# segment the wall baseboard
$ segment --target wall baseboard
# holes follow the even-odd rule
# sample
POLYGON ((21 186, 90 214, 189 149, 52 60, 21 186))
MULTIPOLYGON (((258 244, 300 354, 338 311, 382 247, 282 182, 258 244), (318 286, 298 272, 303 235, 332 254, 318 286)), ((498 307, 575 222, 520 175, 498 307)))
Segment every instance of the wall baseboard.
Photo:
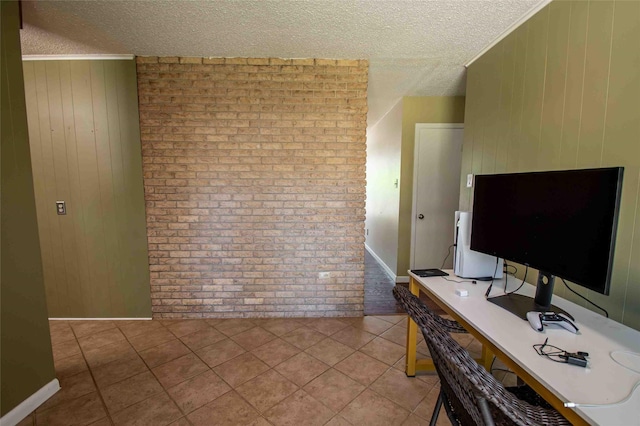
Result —
POLYGON ((408 276, 397 276, 396 281, 396 283, 409 283, 410 281, 410 277, 408 276))
POLYGON ((395 274, 384 262, 367 244, 365 244, 365 248, 376 260, 391 279, 395 282, 396 282, 396 276, 395 274))
POLYGON ((118 321, 127 320, 129 321, 134 320, 138 320, 142 321, 153 320, 149 317, 141 318, 123 318, 117 317, 119 318, 48 318, 48 320, 53 321, 81 321, 118 321))
POLYGON ((60 390, 60 387, 58 379, 53 379, 21 403, 6 414, 0 419, 0 426, 14 426, 20 422, 57 392, 60 390))

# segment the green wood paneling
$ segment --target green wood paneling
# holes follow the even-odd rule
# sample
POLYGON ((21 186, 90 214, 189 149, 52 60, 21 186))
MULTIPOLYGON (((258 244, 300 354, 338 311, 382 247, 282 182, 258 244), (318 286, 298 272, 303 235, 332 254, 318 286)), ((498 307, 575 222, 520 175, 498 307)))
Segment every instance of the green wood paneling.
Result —
MULTIPOLYGON (((466 125, 461 183, 465 182, 467 173, 487 173, 611 166, 625 166, 625 172, 612 284, 610 295, 606 296, 582 289, 582 293, 609 310, 613 318, 640 330, 640 176, 640 2, 612 1, 608 2, 564 1, 551 3, 470 66, 467 81, 466 125)), ((472 191, 461 184, 460 206, 464 209, 472 207, 472 191)), ((582 300, 565 291, 561 283, 556 285, 557 292, 582 305, 582 300)))
MULTIPOLYGON (((471 116, 465 117, 464 130, 464 142, 462 153, 462 164, 461 169, 469 171, 473 170, 472 162, 473 158, 473 148, 478 117, 476 110, 475 105, 471 104, 472 100, 479 99, 478 92, 478 85, 471 83, 478 80, 468 77, 473 71, 471 68, 468 72, 466 93, 467 97, 465 100, 465 109, 466 113, 473 112, 471 116)), ((461 210, 467 209, 471 201, 469 191, 466 190, 466 177, 460 184, 461 210)))
MULTIPOLYGON (((485 136, 487 125, 487 110, 482 108, 480 104, 474 105, 474 109, 477 108, 476 113, 477 117, 474 122, 473 135, 473 142, 471 146, 471 163, 472 171, 475 175, 481 170, 483 158, 483 147, 485 143, 485 136)), ((479 99, 487 99, 488 90, 485 85, 478 85, 475 89, 479 99)), ((483 62, 488 62, 488 58, 482 58, 483 62)))
POLYGON ((563 169, 577 167, 577 156, 580 133, 580 126, 583 94, 582 89, 584 81, 584 66, 586 47, 587 20, 589 6, 588 2, 567 2, 571 6, 570 15, 570 21, 564 24, 569 26, 567 57, 567 76, 565 86, 563 129, 559 167, 563 169))
POLYGON ((103 215, 101 204, 102 197, 99 176, 94 125, 93 119, 94 115, 91 88, 91 64, 87 60, 71 64, 71 73, 73 110, 76 136, 77 140, 78 166, 80 181, 79 208, 84 210, 84 219, 82 225, 82 232, 85 238, 85 249, 87 253, 91 283, 103 283, 93 289, 85 284, 85 291, 90 291, 90 308, 93 316, 106 316, 111 306, 111 302, 108 296, 108 288, 104 283, 108 283, 108 273, 106 259, 104 236, 104 229, 101 222, 103 215))
MULTIPOLYGON (((149 264, 147 246, 147 229, 146 216, 140 213, 140 200, 144 200, 143 176, 142 169, 142 152, 138 144, 122 143, 120 148, 122 165, 123 181, 128 183, 127 190, 120 193, 122 203, 119 209, 120 221, 123 226, 118 227, 122 241, 132 241, 127 254, 127 258, 123 260, 122 267, 128 279, 123 285, 129 286, 132 297, 124 299, 124 307, 127 312, 135 313, 135 316, 147 316, 150 308, 140 301, 149 299, 149 279, 147 269, 144 274, 139 273, 139 264, 149 264), (132 285, 129 280, 136 280, 132 285)), ((137 81, 129 76, 136 75, 136 64, 132 61, 119 61, 112 64, 116 64, 116 79, 119 83, 116 87, 117 102, 131 104, 137 107, 128 109, 118 108, 118 115, 113 117, 121 123, 128 123, 120 126, 120 133, 121 141, 138 140, 140 136, 140 124, 137 106, 137 81)))
POLYGON ((548 8, 546 8, 529 20, 526 50, 526 60, 523 89, 522 120, 520 137, 521 141, 518 164, 518 170, 535 170, 538 166, 538 158, 540 138, 540 128, 545 79, 546 49, 548 18, 548 8))
POLYGON ((502 75, 500 87, 500 103, 498 121, 498 128, 495 173, 503 173, 507 171, 509 138, 509 134, 505 132, 504 123, 510 123, 512 116, 513 88, 514 80, 515 52, 513 47, 514 39, 510 38, 503 43, 500 47, 502 51, 502 61, 501 71, 502 75))
MULTIPOLYGON (((486 111, 487 113, 483 121, 483 141, 481 161, 480 168, 495 171, 496 155, 496 151, 498 140, 498 136, 501 132, 499 118, 501 110, 500 106, 501 96, 491 96, 492 101, 490 106, 486 111)), ((503 49, 494 49, 487 59, 487 70, 489 74, 482 87, 483 92, 489 92, 500 93, 502 77, 503 61, 502 62, 503 49)))
POLYGON ((586 42, 584 81, 582 87, 583 94, 580 127, 580 135, 576 167, 596 167, 600 165, 603 143, 604 124, 606 115, 606 100, 609 81, 609 71, 611 47, 612 20, 614 3, 610 2, 595 1, 589 3, 589 9, 586 42))
POLYGON ((147 317, 151 316, 149 277, 141 161, 135 66, 134 61, 41 61, 25 63, 25 80, 30 130, 35 135, 30 142, 35 165, 34 171, 48 304, 50 317, 147 317), (68 215, 58 216, 55 211, 55 200, 66 200, 68 215))
POLYGON ((549 12, 548 38, 547 47, 545 83, 543 98, 539 147, 539 160, 542 164, 547 163, 551 169, 558 169, 562 167, 560 163, 562 144, 557 142, 561 140, 565 98, 565 87, 567 75, 567 55, 569 27, 566 23, 570 22, 571 4, 566 2, 554 2, 550 5, 549 12))
POLYGON ((55 375, 45 296, 44 283, 38 233, 36 209, 29 146, 20 44, 18 1, 1 1, 0 6, 0 105, 1 117, 0 134, 1 182, 0 193, 2 210, 0 233, 1 272, 0 285, 0 418, 55 379, 55 375))
MULTIPOLYGON (((508 125, 507 131, 511 140, 507 148, 507 172, 512 172, 519 169, 519 163, 521 147, 521 139, 523 116, 524 93, 525 83, 525 76, 527 60, 527 44, 529 29, 529 25, 526 23, 514 32, 515 46, 514 44, 515 52, 514 77, 512 101, 511 119, 508 125)), ((481 169, 475 173, 482 173, 481 169)))
POLYGON ((78 311, 78 316, 90 317, 91 307, 92 292, 90 286, 92 280, 86 247, 86 236, 83 229, 84 217, 80 195, 81 179, 78 163, 77 139, 74 115, 74 104, 72 95, 71 62, 59 62, 60 72, 61 104, 67 160, 68 164, 69 198, 67 205, 74 212, 69 240, 74 249, 69 257, 75 262, 73 271, 78 278, 76 290, 79 294, 76 306, 78 311))
POLYGON ((640 229, 640 163, 640 121, 639 117, 640 105, 640 42, 638 38, 640 31, 640 2, 617 2, 613 14, 614 23, 611 40, 610 70, 603 139, 602 166, 625 165, 625 185, 623 189, 623 207, 620 218, 620 230, 634 230, 634 232, 619 232, 616 247, 617 254, 614 265, 616 282, 625 282, 626 286, 616 286, 616 296, 627 301, 636 301, 637 304, 625 303, 622 318, 624 322, 631 324, 640 324, 640 229))
POLYGON ((121 233, 121 228, 126 229, 125 226, 118 226, 120 217, 117 213, 127 208, 122 199, 116 195, 126 190, 126 182, 123 175, 122 150, 122 145, 118 107, 116 61, 103 62, 104 78, 105 111, 107 120, 106 129, 108 139, 109 167, 110 176, 113 186, 113 192, 108 200, 110 202, 113 213, 109 222, 111 233, 109 240, 109 253, 116 253, 116 256, 109 256, 114 285, 110 293, 112 299, 120 312, 119 315, 124 315, 124 308, 125 304, 124 297, 127 291, 127 272, 125 268, 119 266, 128 263, 122 257, 122 245, 127 237, 121 233))

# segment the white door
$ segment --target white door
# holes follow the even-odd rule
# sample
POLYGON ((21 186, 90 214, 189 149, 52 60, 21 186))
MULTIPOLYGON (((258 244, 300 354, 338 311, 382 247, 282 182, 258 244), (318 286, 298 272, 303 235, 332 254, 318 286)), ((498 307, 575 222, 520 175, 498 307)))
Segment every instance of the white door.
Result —
MULTIPOLYGON (((460 180, 463 136, 463 126, 459 124, 417 124, 415 137, 412 236, 411 269, 440 268, 453 241, 454 229, 454 215, 459 205, 460 180)), ((452 267, 452 256, 449 256, 444 265, 445 269, 452 267)))

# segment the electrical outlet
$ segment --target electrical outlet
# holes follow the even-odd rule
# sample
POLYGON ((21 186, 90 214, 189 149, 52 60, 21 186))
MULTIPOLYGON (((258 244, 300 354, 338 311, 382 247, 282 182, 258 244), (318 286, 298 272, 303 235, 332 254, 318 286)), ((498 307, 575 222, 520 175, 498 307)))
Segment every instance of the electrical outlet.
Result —
POLYGON ((56 201, 56 211, 58 215, 66 215, 66 202, 64 201, 56 201))
POLYGON ((469 188, 471 188, 473 185, 473 174, 468 174, 467 177, 466 187, 469 188))
POLYGON ((325 278, 330 278, 331 274, 330 272, 319 272, 318 274, 318 278, 322 279, 325 278))

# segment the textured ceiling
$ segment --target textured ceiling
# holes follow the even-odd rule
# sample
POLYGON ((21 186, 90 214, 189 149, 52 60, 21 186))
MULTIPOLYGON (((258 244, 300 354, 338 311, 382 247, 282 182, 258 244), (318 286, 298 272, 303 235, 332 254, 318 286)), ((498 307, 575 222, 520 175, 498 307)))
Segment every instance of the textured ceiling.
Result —
POLYGON ((465 90, 465 70, 463 65, 514 23, 539 4, 542 0, 466 0, 428 1, 324 0, 294 1, 290 0, 144 1, 23 1, 22 49, 24 55, 61 54, 131 54, 143 56, 265 57, 370 59, 369 98, 369 125, 373 125, 403 96, 440 96, 463 95, 465 90))

